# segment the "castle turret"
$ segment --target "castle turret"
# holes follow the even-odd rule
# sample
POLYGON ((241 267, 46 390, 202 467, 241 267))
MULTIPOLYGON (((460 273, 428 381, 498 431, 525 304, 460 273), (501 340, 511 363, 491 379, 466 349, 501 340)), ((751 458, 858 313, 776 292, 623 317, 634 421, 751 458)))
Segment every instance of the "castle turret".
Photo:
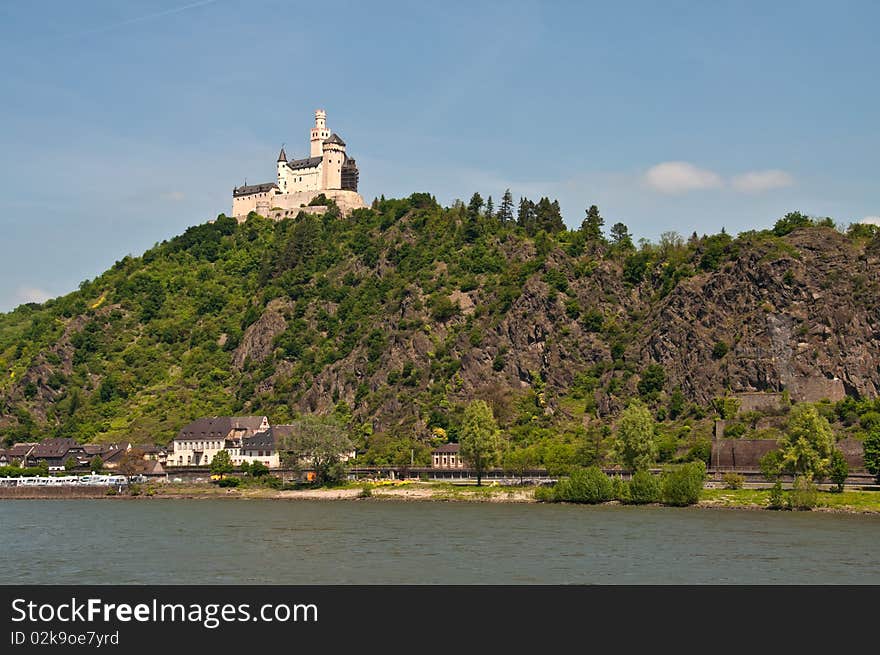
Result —
POLYGON ((322 143, 323 154, 322 171, 323 189, 342 189, 342 168, 346 158, 345 148, 347 144, 335 133, 322 143))
POLYGON ((288 169, 287 164, 288 160, 283 146, 282 145, 277 161, 277 183, 281 193, 288 193, 287 182, 287 171, 288 169))
POLYGON ((326 125, 326 112, 322 109, 315 110, 315 126, 311 129, 310 140, 310 157, 318 157, 322 156, 322 143, 331 135, 326 125))

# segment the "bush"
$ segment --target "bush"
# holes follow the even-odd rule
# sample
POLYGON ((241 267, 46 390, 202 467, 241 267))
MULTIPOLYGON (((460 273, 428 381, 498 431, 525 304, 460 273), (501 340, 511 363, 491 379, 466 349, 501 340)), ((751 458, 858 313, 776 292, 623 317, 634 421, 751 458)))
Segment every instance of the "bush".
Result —
POLYGON ((630 483, 620 477, 616 476, 612 478, 611 477, 613 494, 614 498, 622 503, 626 504, 630 503, 631 498, 630 483))
POLYGON ((661 480, 656 476, 646 471, 639 471, 634 474, 629 484, 629 502, 633 504, 647 504, 660 502, 662 495, 661 480))
POLYGON ((768 508, 777 510, 785 507, 786 503, 785 495, 783 491, 781 482, 777 479, 769 494, 769 501, 768 508))
POLYGON ((844 484, 849 474, 849 469, 847 461, 841 451, 835 448, 832 452, 829 470, 829 476, 831 480, 836 486, 838 492, 843 492, 844 488, 844 484))
POLYGON ((733 490, 742 489, 745 479, 743 475, 736 473, 730 472, 724 474, 722 479, 726 489, 733 490))
POLYGON ((662 488, 661 492, 662 502, 667 505, 676 506, 685 506, 694 504, 698 502, 705 478, 706 468, 702 461, 698 461, 666 469, 663 474, 661 481, 662 488))
POLYGON ((553 502, 555 498, 555 486, 539 486, 535 488, 534 496, 536 501, 541 502, 553 502))
POLYGON ((241 480, 239 478, 231 477, 226 477, 217 481, 217 486, 225 488, 233 488, 237 487, 241 484, 241 480))
POLYGON ((554 500, 564 502, 572 502, 594 504, 606 502, 613 498, 613 486, 610 478, 596 466, 574 471, 569 478, 561 480, 556 486, 554 500))
POLYGON ((364 485, 358 494, 357 498, 369 498, 373 496, 372 491, 370 486, 364 485))
POLYGON ((802 476, 797 476, 788 497, 788 505, 790 509, 803 510, 811 510, 818 504, 818 488, 808 477, 802 476))

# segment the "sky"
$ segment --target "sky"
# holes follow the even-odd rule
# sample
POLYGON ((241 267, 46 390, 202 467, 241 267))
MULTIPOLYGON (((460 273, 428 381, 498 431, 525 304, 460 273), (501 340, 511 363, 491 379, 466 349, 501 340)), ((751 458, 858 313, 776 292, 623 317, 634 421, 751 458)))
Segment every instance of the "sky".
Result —
POLYGON ((269 0, 91 0, 0 2, 0 311, 66 293, 120 260, 230 209, 232 186, 274 180, 276 156, 283 142, 289 158, 306 156, 314 109, 326 108, 329 128, 341 135, 360 169, 360 191, 366 200, 430 191, 444 206, 477 192, 497 200, 507 187, 515 196, 559 198, 567 225, 578 227, 588 206, 597 203, 608 225, 622 220, 636 236, 654 239, 666 231, 706 233, 766 228, 790 210, 834 218, 839 222, 880 221, 880 51, 878 2, 742 1, 589 2, 515 1, 374 2, 269 0))

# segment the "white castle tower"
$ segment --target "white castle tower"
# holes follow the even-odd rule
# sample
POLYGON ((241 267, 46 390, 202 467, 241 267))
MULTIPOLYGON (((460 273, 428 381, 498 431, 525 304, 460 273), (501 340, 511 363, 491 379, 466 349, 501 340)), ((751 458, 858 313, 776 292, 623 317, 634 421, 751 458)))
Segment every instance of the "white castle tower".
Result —
POLYGON ((318 108, 315 112, 315 126, 311 129, 310 142, 310 157, 322 157, 322 143, 331 135, 326 126, 326 111, 318 108))

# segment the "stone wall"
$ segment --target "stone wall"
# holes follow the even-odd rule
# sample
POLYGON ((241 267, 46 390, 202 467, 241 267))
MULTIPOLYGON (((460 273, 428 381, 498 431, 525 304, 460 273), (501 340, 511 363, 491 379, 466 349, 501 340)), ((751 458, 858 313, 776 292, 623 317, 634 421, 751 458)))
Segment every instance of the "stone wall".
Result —
MULTIPOLYGON (((338 189, 316 191, 309 191, 277 195, 266 197, 257 194, 234 199, 232 212, 234 217, 243 222, 251 211, 259 212, 258 203, 263 210, 267 207, 270 215, 274 209, 283 219, 286 215, 278 213, 277 209, 291 212, 290 216, 295 216, 298 210, 307 208, 309 202, 322 193, 329 199, 334 200, 342 213, 344 217, 355 209, 367 207, 364 201, 358 192, 338 189)), ((327 209, 319 210, 311 208, 312 213, 319 213, 327 209)))
POLYGON ((776 440, 769 439, 763 440, 737 439, 716 439, 712 441, 711 467, 718 469, 735 469, 758 470, 761 458, 767 453, 778 448, 776 440))
POLYGON ((78 486, 36 487, 18 486, 16 487, 0 487, 0 499, 70 499, 101 498, 108 497, 108 490, 112 489, 116 491, 118 487, 102 486, 78 486))
POLYGON ((775 410, 780 407, 782 399, 782 394, 777 392, 739 392, 732 395, 740 401, 740 412, 775 410))

